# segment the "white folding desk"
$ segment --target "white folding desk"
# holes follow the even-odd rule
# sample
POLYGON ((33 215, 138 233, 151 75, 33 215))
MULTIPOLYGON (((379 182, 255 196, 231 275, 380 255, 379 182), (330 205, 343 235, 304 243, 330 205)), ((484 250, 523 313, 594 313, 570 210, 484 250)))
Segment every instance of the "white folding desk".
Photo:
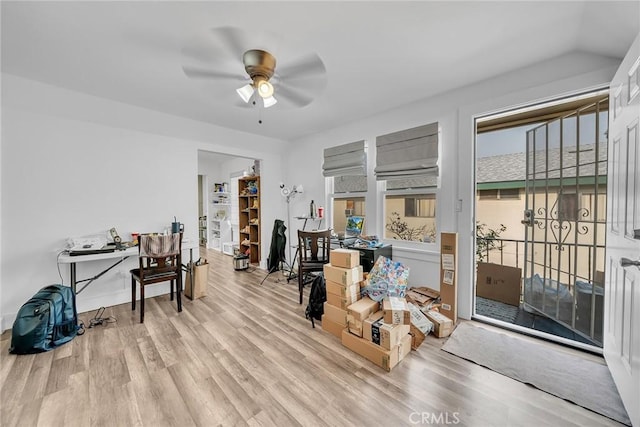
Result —
MULTIPOLYGON (((97 254, 70 256, 67 251, 58 257, 58 262, 64 264, 69 264, 70 272, 70 279, 71 287, 76 295, 78 294, 93 282, 131 256, 138 256, 139 251, 137 246, 128 248, 124 250, 116 250, 113 252, 97 254), (76 267, 77 263, 105 260, 114 259, 115 261, 113 264, 103 270, 93 277, 87 279, 77 280, 76 267), (77 284, 87 282, 80 290, 76 291, 77 284)), ((192 268, 193 264, 193 249, 199 248, 197 242, 187 241, 183 240, 182 245, 183 250, 189 250, 190 261, 188 265, 192 268)), ((190 275, 192 281, 194 276, 192 271, 190 275)))

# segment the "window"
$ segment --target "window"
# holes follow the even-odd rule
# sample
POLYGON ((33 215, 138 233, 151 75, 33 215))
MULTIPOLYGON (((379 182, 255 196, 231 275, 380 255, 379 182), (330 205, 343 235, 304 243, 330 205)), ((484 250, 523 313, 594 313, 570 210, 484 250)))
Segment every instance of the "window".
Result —
POLYGON ((497 200, 498 198, 498 192, 497 188, 492 190, 480 190, 478 191, 480 200, 497 200))
MULTIPOLYGON (((333 230, 336 232, 344 232, 346 229, 348 216, 365 216, 365 197, 352 197, 344 198, 334 197, 332 209, 333 209, 333 230)), ((367 233, 363 231, 363 235, 367 233)))
POLYGON ((383 238, 410 242, 431 243, 436 241, 436 228, 437 196, 439 176, 439 123, 433 123, 376 137, 376 165, 375 172, 377 181, 384 181, 384 223, 383 238))
POLYGON ((577 221, 578 217, 579 210, 578 201, 579 203, 578 195, 574 193, 573 194, 559 193, 558 196, 558 217, 560 221, 577 221))
POLYGON ((507 199, 516 200, 520 199, 520 189, 516 188, 511 189, 488 189, 478 190, 478 194, 479 200, 503 200, 507 199))
POLYGON ((366 145, 364 140, 362 140, 328 148, 324 150, 323 174, 327 179, 327 189, 333 196, 331 216, 333 220, 332 228, 336 232, 345 232, 347 223, 347 217, 353 215, 364 216, 365 200, 364 196, 367 191, 367 176, 366 145), (362 197, 351 195, 354 193, 361 193, 362 197))
POLYGON ((385 220, 384 239, 390 239, 428 243, 435 243, 436 235, 436 193, 423 193, 417 194, 413 194, 386 194, 385 199, 385 220))
POLYGON ((520 199, 520 189, 516 188, 512 188, 514 189, 500 189, 499 192, 499 199, 520 199))
POLYGON ((428 194, 428 195, 416 197, 405 197, 405 215, 408 217, 431 218, 435 218, 436 213, 435 204, 435 194, 428 194))

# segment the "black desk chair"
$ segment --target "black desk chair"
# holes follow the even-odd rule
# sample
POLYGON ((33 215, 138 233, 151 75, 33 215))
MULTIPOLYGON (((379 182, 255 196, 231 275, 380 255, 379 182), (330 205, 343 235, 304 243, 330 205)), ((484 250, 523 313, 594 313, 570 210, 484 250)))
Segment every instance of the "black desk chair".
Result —
POLYGON ((303 298, 303 290, 305 283, 305 274, 315 272, 322 272, 324 264, 329 263, 331 239, 331 230, 309 231, 298 230, 298 249, 299 253, 298 266, 299 303, 302 304, 303 298))
POLYGON ((173 300, 174 284, 176 284, 177 311, 182 312, 181 292, 182 288, 182 273, 181 252, 182 232, 168 235, 140 235, 139 240, 139 268, 131 270, 132 288, 132 310, 136 310, 136 282, 140 283, 140 323, 144 323, 144 307, 145 303, 144 288, 148 285, 167 281, 171 282, 170 299, 173 300))

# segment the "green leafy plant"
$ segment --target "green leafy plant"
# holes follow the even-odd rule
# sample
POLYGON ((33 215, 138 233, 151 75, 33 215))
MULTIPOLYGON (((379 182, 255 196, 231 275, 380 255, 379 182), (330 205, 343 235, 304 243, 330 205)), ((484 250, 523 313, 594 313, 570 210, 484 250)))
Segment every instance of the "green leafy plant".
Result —
POLYGON ((488 259, 488 252, 495 249, 502 249, 502 242, 499 241, 501 233, 507 229, 502 223, 498 229, 494 229, 488 228, 487 224, 478 222, 476 222, 476 256, 478 262, 484 262, 486 256, 488 259))
MULTIPOLYGON (((423 241, 423 240, 427 226, 425 225, 418 227, 409 227, 407 221, 402 221, 399 212, 392 212, 388 222, 385 226, 386 229, 397 236, 394 239, 413 241, 423 241)), ((429 234, 431 238, 435 238, 435 230, 430 230, 429 234)))

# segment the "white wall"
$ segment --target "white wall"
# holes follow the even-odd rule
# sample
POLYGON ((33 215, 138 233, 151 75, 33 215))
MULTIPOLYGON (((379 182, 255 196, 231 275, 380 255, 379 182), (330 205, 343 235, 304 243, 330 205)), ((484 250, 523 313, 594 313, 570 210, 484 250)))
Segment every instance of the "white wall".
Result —
MULTIPOLYGON (((441 125, 441 187, 438 200, 439 231, 458 231, 461 248, 459 270, 459 312, 461 317, 470 318, 473 289, 473 239, 474 161, 473 116, 577 91, 607 83, 617 67, 619 60, 584 54, 571 54, 464 88, 391 110, 386 113, 301 139, 290 144, 163 114, 50 86, 9 75, 2 74, 2 167, 1 186, 2 208, 0 310, 3 330, 9 328, 20 305, 42 286, 59 281, 54 255, 67 237, 104 231, 114 225, 122 232, 161 229, 175 216, 184 220, 188 238, 197 239, 197 149, 262 160, 261 193, 263 200, 280 200, 279 183, 304 185, 306 191, 291 203, 292 216, 306 212, 311 198, 328 207, 321 170, 323 148, 363 139, 369 144, 370 191, 367 200, 367 229, 381 234, 380 205, 375 195, 376 184, 373 175, 376 136, 436 121, 441 125), (147 174, 135 169, 143 163, 174 167, 167 173, 147 174), (158 203, 159 196, 168 194, 175 198, 173 204, 158 203), (461 210, 456 212, 457 199, 462 201, 461 210)), ((78 297, 78 310, 82 311, 129 301, 128 272, 129 264, 99 280, 78 297)), ((406 248, 394 241, 394 258, 411 266, 410 284, 438 287, 438 251, 406 248)), ((272 224, 274 219, 286 217, 286 207, 284 203, 262 203, 262 224, 272 224)), ((262 242, 270 242, 271 226, 262 227, 262 242)), ((262 259, 266 262, 268 243, 262 246, 262 259)), ((82 277, 95 273, 93 269, 79 272, 82 277)), ((68 273, 62 270, 63 277, 68 284, 68 273)))
MULTIPOLYGON (((55 258, 68 237, 105 232, 115 226, 125 240, 130 232, 162 231, 175 217, 185 223, 186 237, 197 241, 197 202, 198 148, 248 157, 259 156, 264 160, 262 181, 266 184, 262 193, 268 197, 279 197, 278 183, 282 180, 281 149, 286 145, 280 141, 208 125, 66 90, 3 74, 2 114, 1 239, 2 257, 0 283, 1 330, 10 328, 20 306, 42 286, 60 282, 55 258)), ((130 259, 95 282, 77 297, 78 310, 83 311, 130 301, 130 280, 128 272, 134 261, 130 259)), ((93 263, 77 267, 79 279, 91 277, 108 264, 93 263)), ((281 214, 278 206, 265 206, 262 217, 271 220, 281 214)), ((65 284, 69 282, 68 267, 60 265, 65 284)), ((270 230, 263 231, 262 240, 270 239, 270 230)), ((169 286, 159 285, 158 292, 165 293, 169 286)), ((263 256, 266 260, 267 249, 263 248, 263 256)))
MULTIPOLYGON (((620 62, 615 59, 579 53, 575 53, 547 61, 527 68, 391 110, 382 114, 294 141, 288 161, 288 174, 290 179, 305 186, 304 199, 298 201, 304 205, 311 199, 324 197, 324 180, 321 174, 323 148, 363 139, 368 143, 369 191, 367 197, 367 232, 382 235, 381 204, 376 195, 373 171, 375 164, 375 136, 438 121, 441 129, 440 189, 438 195, 439 231, 459 232, 458 307, 460 317, 470 318, 472 311, 472 297, 474 290, 474 239, 475 147, 473 125, 473 116, 607 84, 620 62), (315 169, 317 173, 308 173, 315 169)), ((439 289, 439 251, 437 246, 419 248, 393 241, 393 258, 410 266, 410 285, 425 285, 439 289)))

